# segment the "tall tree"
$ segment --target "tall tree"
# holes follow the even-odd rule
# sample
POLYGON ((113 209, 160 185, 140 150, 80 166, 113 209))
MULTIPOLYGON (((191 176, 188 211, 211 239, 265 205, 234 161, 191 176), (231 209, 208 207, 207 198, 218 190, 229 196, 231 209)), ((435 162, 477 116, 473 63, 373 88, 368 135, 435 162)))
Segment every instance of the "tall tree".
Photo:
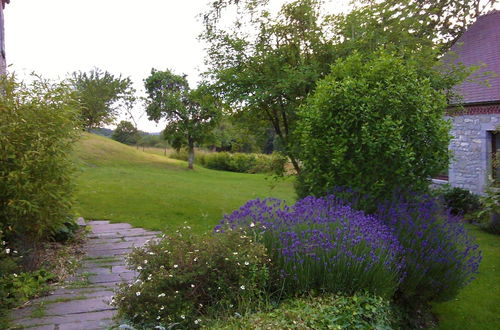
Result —
POLYGON ((88 72, 74 72, 69 79, 70 83, 74 89, 77 97, 83 108, 81 115, 84 126, 87 130, 100 127, 105 124, 109 124, 113 123, 119 113, 121 107, 130 108, 135 101, 135 90, 132 86, 132 81, 128 78, 122 78, 122 76, 116 76, 106 71, 96 68, 88 72))
POLYGON ((152 69, 151 74, 145 81, 145 86, 148 97, 146 101, 146 112, 150 120, 158 121, 164 117, 167 121, 166 127, 163 133, 165 138, 169 141, 174 148, 179 148, 186 145, 188 151, 188 168, 193 169, 195 144, 200 144, 205 140, 217 123, 219 116, 219 111, 216 100, 209 91, 208 87, 202 84, 197 89, 191 89, 185 75, 176 75, 171 70, 161 71, 152 69))
POLYGON ((117 126, 113 133, 112 138, 117 141, 129 145, 136 144, 140 138, 140 135, 138 130, 131 122, 127 121, 121 121, 117 126))
POLYGON ((300 0, 283 6, 277 15, 272 15, 265 0, 223 1, 213 1, 213 8, 204 15, 206 28, 201 37, 209 44, 207 62, 209 68, 207 75, 213 82, 223 98, 235 112, 249 112, 255 121, 266 120, 272 125, 280 142, 296 171, 301 172, 297 157, 298 147, 294 134, 297 116, 296 111, 305 98, 314 88, 315 82, 329 71, 329 66, 333 59, 332 54, 333 41, 328 34, 321 11, 320 2, 315 0, 300 0), (226 11, 239 6, 239 14, 232 25, 228 26, 219 19, 226 11))

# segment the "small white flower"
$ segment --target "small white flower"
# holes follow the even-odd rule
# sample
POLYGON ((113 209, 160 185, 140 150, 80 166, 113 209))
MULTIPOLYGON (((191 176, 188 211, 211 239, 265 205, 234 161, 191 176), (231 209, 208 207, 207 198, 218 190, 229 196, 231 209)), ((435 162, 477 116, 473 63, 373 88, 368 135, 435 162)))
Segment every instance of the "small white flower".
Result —
POLYGON ((144 264, 147 264, 148 262, 148 260, 144 260, 144 264))
POLYGON ((142 266, 139 266, 138 265, 137 270, 142 270, 143 269, 142 266))
POLYGON ((198 318, 197 320, 196 320, 193 322, 197 325, 199 322, 198 318))
POLYGON ((162 293, 158 295, 158 298, 161 298, 166 296, 166 294, 164 293, 162 293))
POLYGON ((157 320, 160 320, 161 317, 159 316, 158 315, 157 320))
POLYGON ((197 262, 198 258, 197 257, 192 260, 195 262, 197 262))
POLYGON ((154 252, 150 252, 147 254, 151 255, 154 255, 154 252))
POLYGON ((249 265, 249 262, 247 261, 246 260, 244 264, 247 266, 249 265))
POLYGON ((237 255, 239 253, 237 252, 233 252, 233 255, 237 255))
POLYGON ((245 290, 245 286, 243 285, 241 285, 240 288, 241 290, 245 290))
POLYGON ((194 288, 196 286, 193 284, 191 284, 191 287, 194 288))
POLYGON ((250 225, 250 227, 254 227, 256 225, 252 222, 250 225))
POLYGON ((13 273, 13 276, 17 278, 19 276, 15 273, 13 273))
POLYGON ((174 276, 171 274, 167 275, 172 278, 174 276))
POLYGON ((19 252, 15 250, 14 249, 13 253, 16 254, 19 252))
POLYGON ((151 280, 152 278, 152 274, 149 274, 148 276, 148 280, 151 280))
POLYGON ((183 315, 179 316, 183 319, 185 319, 185 316, 183 315))
POLYGON ((165 306, 161 306, 160 310, 164 310, 165 308, 165 306))
POLYGON ((163 264, 162 266, 161 264, 160 269, 164 269, 165 268, 163 264))
POLYGON ((180 291, 175 291, 176 294, 180 293, 178 292, 180 291))
POLYGON ((5 249, 5 251, 8 255, 10 252, 10 248, 6 248, 8 249, 5 249))
POLYGON ((136 296, 140 296, 141 294, 141 293, 139 290, 137 293, 136 291, 136 296))
POLYGON ((178 265, 176 264, 175 263, 173 267, 175 268, 178 268, 178 265))

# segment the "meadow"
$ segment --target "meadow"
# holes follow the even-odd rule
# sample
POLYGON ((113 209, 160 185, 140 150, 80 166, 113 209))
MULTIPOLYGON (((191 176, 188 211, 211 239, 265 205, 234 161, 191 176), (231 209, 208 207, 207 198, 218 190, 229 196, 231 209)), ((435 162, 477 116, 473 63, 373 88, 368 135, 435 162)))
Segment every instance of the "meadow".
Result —
MULTIPOLYGON (((155 230, 171 231, 186 222, 197 232, 202 232, 212 229, 220 220, 224 213, 229 213, 242 205, 249 199, 271 197, 281 198, 291 204, 295 199, 292 179, 275 182, 268 176, 257 174, 246 174, 209 170, 196 165, 194 172, 188 170, 185 162, 171 159, 163 156, 160 151, 153 153, 130 147, 100 136, 85 134, 76 147, 76 156, 79 167, 77 186, 77 209, 80 215, 87 219, 105 219, 114 222, 127 222, 133 225, 155 230)), ((483 259, 477 279, 462 291, 454 300, 433 305, 434 311, 440 322, 439 329, 494 329, 500 326, 497 299, 500 294, 498 285, 500 262, 500 242, 497 236, 483 232, 477 226, 467 225, 468 230, 476 236, 483 252, 483 259)))

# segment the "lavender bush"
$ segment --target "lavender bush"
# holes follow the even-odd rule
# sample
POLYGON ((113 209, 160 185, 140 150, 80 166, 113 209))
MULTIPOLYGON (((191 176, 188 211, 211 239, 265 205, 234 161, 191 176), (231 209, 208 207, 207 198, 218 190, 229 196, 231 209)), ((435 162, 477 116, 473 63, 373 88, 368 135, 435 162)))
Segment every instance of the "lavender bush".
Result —
POLYGON ((403 249, 389 228, 374 217, 353 209, 332 195, 324 198, 308 197, 298 202, 291 208, 278 199, 252 200, 223 219, 220 225, 215 228, 216 233, 239 229, 251 230, 266 247, 275 267, 275 276, 279 278, 284 292, 297 293, 315 290, 350 293, 363 290, 387 297, 394 293, 401 279, 403 249))
POLYGON ((403 280, 400 286, 400 292, 405 300, 415 302, 441 301, 453 298, 459 290, 470 282, 478 271, 481 255, 478 246, 468 234, 460 217, 453 215, 449 212, 444 212, 437 200, 428 196, 412 196, 411 198, 401 197, 391 202, 379 206, 378 216, 385 224, 394 229, 399 241, 404 246, 406 265, 403 280))

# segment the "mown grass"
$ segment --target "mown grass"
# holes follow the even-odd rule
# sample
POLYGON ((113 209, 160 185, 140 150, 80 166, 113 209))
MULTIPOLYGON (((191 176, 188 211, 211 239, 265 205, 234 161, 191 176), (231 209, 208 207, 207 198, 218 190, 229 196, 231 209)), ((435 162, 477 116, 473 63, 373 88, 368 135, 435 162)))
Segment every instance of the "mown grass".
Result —
POLYGON ((167 158, 161 155, 142 152, 142 150, 127 146, 106 138, 86 133, 76 147, 76 156, 81 169, 77 181, 77 212, 86 219, 110 220, 114 222, 127 222, 133 225, 155 230, 171 230, 180 226, 185 222, 191 225, 195 231, 200 232, 212 228, 222 217, 224 213, 230 212, 250 199, 256 198, 275 197, 293 202, 294 198, 293 183, 290 179, 276 183, 268 176, 257 174, 246 174, 209 170, 196 165, 194 170, 188 170, 185 162, 167 158))
POLYGON ((457 329, 500 329, 500 249, 500 237, 483 231, 476 226, 468 225, 467 227, 470 232, 477 237, 477 240, 483 253, 483 258, 480 268, 480 272, 477 277, 470 285, 463 289, 455 299, 451 301, 434 305, 434 310, 439 320, 439 329, 444 329, 448 330, 457 329))

